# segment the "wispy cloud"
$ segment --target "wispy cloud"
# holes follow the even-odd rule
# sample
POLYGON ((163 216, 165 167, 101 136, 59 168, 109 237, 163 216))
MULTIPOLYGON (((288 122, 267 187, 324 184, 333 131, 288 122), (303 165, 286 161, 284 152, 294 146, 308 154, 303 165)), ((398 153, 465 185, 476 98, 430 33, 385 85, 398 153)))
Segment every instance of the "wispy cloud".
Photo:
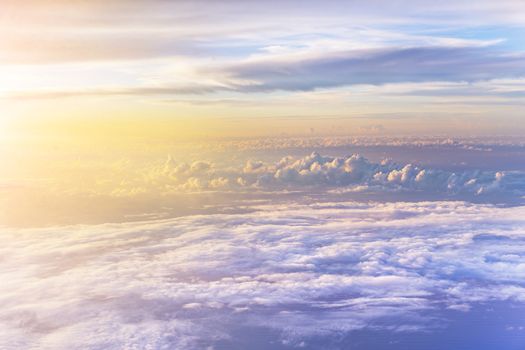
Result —
MULTIPOLYGON (((155 86, 149 86, 56 91, 25 91, 8 94, 7 97, 16 99, 57 98, 79 96, 148 96, 153 95, 166 96, 222 92, 266 92, 278 90, 299 91, 308 91, 323 88, 330 88, 354 85, 376 85, 402 83, 445 82, 458 82, 465 83, 510 78, 522 78, 525 74, 525 56, 500 52, 492 48, 452 47, 414 47, 410 48, 392 48, 308 54, 304 55, 286 54, 259 58, 255 57, 242 62, 217 64, 211 67, 194 66, 195 78, 202 75, 210 81, 204 84, 198 81, 183 84, 171 85, 165 81, 175 81, 177 77, 162 77, 155 86)), ((434 89, 426 93, 438 94, 447 92, 434 89)), ((520 96, 511 91, 507 96, 520 96)))
POLYGON ((487 50, 464 47, 415 47, 397 49, 361 50, 345 52, 337 52, 296 59, 290 58, 263 60, 255 60, 226 69, 234 78, 255 82, 244 87, 246 91, 277 90, 311 90, 316 88, 363 84, 376 84, 439 81, 468 82, 507 77, 522 77, 525 73, 524 57, 520 55, 503 54, 493 50, 487 50))
MULTIPOLYGON (((515 121, 520 115, 522 91, 504 92, 493 89, 502 79, 523 79, 525 72, 522 38, 525 34, 523 3, 515 0, 489 1, 441 1, 436 5, 413 0, 393 1, 376 0, 367 2, 329 1, 322 4, 316 1, 140 1, 30 1, 23 6, 13 1, 4 1, 0 21, 3 39, 0 43, 0 102, 23 114, 30 114, 29 105, 52 115, 64 113, 78 101, 93 109, 101 104, 116 106, 131 113, 175 112, 190 115, 217 115, 212 101, 239 101, 243 103, 218 103, 222 115, 291 115, 310 116, 318 114, 403 113, 423 112, 436 114, 503 115, 506 121, 498 120, 499 127, 513 134, 515 121), (431 93, 423 87, 437 83, 458 83, 452 90, 436 89, 431 93), (479 89, 468 84, 485 83, 490 87, 479 89), (405 84, 421 84, 411 90, 405 89, 405 84), (311 98, 315 92, 323 93, 322 98, 311 98), (390 93, 397 88, 403 91, 401 95, 390 93)), ((462 117, 463 126, 470 123, 469 117, 462 117)), ((106 108, 101 114, 110 114, 106 108)))

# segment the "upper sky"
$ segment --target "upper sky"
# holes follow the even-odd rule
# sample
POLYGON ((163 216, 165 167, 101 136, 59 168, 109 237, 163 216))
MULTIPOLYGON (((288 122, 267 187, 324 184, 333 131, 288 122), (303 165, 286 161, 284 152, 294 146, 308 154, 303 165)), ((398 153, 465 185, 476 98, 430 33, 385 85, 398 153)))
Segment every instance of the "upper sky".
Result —
POLYGON ((7 0, 0 11, 0 27, 3 39, 0 43, 0 103, 3 121, 9 126, 14 119, 73 118, 115 117, 146 118, 153 124, 156 118, 171 118, 181 136, 247 136, 286 133, 348 134, 378 132, 394 134, 519 134, 524 131, 519 122, 524 107, 525 83, 525 4, 521 0, 439 1, 236 1, 126 1, 21 1, 7 0), (211 123, 194 122, 205 119, 211 123))

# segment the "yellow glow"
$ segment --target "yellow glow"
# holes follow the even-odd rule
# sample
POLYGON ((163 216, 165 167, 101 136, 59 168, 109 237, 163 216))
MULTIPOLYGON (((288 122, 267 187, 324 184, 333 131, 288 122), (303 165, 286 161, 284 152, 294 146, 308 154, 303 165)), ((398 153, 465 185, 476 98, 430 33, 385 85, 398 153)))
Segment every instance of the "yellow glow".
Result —
MULTIPOLYGON (((384 135, 402 135, 496 133, 499 129, 519 133, 522 127, 523 104, 503 95, 523 91, 524 81, 520 78, 471 83, 452 81, 438 82, 432 81, 379 84, 373 79, 367 84, 343 86, 337 79, 333 84, 305 85, 304 92, 291 73, 292 84, 258 90, 258 75, 242 74, 245 63, 260 62, 269 67, 280 62, 297 60, 298 67, 329 52, 337 57, 346 50, 395 45, 398 36, 400 48, 419 39, 401 29, 387 40, 383 29, 362 39, 360 34, 337 26, 312 33, 309 25, 282 31, 272 18, 246 23, 230 23, 220 15, 209 23, 193 19, 192 10, 197 19, 213 17, 193 6, 177 8, 178 2, 29 0, 3 0, 0 6, 0 192, 5 210, 10 212, 10 223, 25 224, 24 218, 35 223, 46 221, 46 216, 83 216, 92 209, 102 221, 102 209, 117 212, 128 203, 122 198, 129 194, 140 197, 144 206, 160 193, 147 193, 161 182, 152 175, 169 155, 182 161, 223 158, 222 151, 209 146, 219 140, 297 136, 384 135), (467 94, 471 88, 502 94, 491 96, 467 94), (438 95, 453 89, 466 89, 466 96, 438 95), (163 22, 167 8, 174 17, 163 22)), ((319 15, 315 13, 310 23, 317 23, 319 15)), ((427 47, 427 39, 418 44, 427 47)))

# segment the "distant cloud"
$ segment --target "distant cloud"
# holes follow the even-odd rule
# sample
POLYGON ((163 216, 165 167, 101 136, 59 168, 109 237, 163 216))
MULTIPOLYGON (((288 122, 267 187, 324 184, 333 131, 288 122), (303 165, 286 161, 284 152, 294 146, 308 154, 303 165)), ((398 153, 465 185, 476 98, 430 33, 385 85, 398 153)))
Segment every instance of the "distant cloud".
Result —
MULTIPOLYGON (((22 7, 18 2, 9 0, 4 3, 1 27, 4 39, 0 43, 0 74, 7 83, 0 93, 0 98, 37 99, 76 97, 90 98, 124 96, 132 97, 141 96, 167 101, 187 95, 205 94, 209 103, 210 94, 238 93, 286 91, 295 92, 359 85, 397 84, 411 82, 472 82, 525 76, 523 51, 516 39, 522 36, 524 18, 522 1, 440 1, 438 5, 409 0, 397 2, 378 0, 366 2, 331 1, 322 5, 315 1, 165 1, 38 1, 30 0, 22 7)), ((506 98, 518 100, 524 92, 507 93, 506 98)), ((413 96, 425 96, 429 94, 415 91, 413 96)), ((465 88, 471 95, 475 90, 465 88)))
MULTIPOLYGON (((202 94, 225 92, 247 93, 252 92, 269 92, 278 90, 291 91, 308 91, 325 88, 334 88, 355 85, 376 85, 410 83, 441 82, 470 83, 502 79, 521 78, 525 76, 525 55, 501 52, 492 47, 420 46, 422 47, 369 49, 344 51, 314 52, 300 55, 290 54, 255 57, 247 60, 193 66, 195 80, 198 76, 206 77, 207 82, 191 81, 184 83, 157 83, 153 86, 73 89, 64 90, 48 89, 33 91, 10 92, 4 96, 14 99, 38 99, 76 97, 132 96, 164 96, 202 94)), ((449 89, 425 91, 414 91, 414 95, 450 95, 449 89)), ((472 94, 473 89, 469 86, 453 86, 455 95, 472 94)), ((515 90, 505 93, 505 97, 520 97, 524 92, 515 90)), ((481 95, 502 95, 500 91, 490 91, 486 86, 481 95)), ((173 77, 165 77, 165 81, 173 81, 173 77)))
POLYGON ((182 86, 160 87, 123 88, 86 89, 76 90, 62 90, 64 91, 51 90, 13 92, 6 95, 7 98, 17 100, 48 99, 60 99, 74 97, 104 97, 127 96, 136 96, 134 97, 146 96, 181 95, 197 95, 216 92, 219 90, 228 90, 223 86, 213 86, 209 85, 205 86, 196 84, 182 86))
POLYGON ((315 89, 350 85, 440 81, 461 82, 470 82, 500 78, 525 77, 525 56, 501 53, 489 48, 453 47, 413 47, 411 48, 392 48, 338 52, 315 55, 311 57, 293 57, 261 59, 250 62, 233 65, 225 70, 234 79, 251 82, 238 88, 243 91, 299 90, 306 91, 315 89))
MULTIPOLYGON (((286 157, 274 166, 267 166, 264 173, 257 171, 255 185, 265 188, 270 187, 323 186, 334 187, 357 186, 366 186, 372 189, 382 191, 396 190, 407 191, 420 191, 424 193, 447 193, 451 195, 465 193, 480 195, 501 191, 510 193, 523 194, 525 187, 525 177, 520 173, 489 172, 475 171, 454 172, 434 169, 426 169, 410 164, 400 165, 387 161, 380 163, 372 163, 362 156, 354 154, 348 157, 326 157, 314 152, 309 156, 299 159, 286 157)), ((253 177, 244 181, 254 181, 253 177)), ((247 175, 252 175, 249 171, 247 175)))
MULTIPOLYGON (((430 149, 459 150, 464 149, 491 152, 493 148, 502 146, 511 147, 518 149, 525 147, 525 140, 518 137, 503 137, 499 136, 489 137, 471 137, 467 138, 403 136, 328 136, 320 137, 289 137, 255 138, 230 140, 216 141, 205 144, 201 143, 201 147, 206 147, 211 149, 224 151, 229 149, 246 151, 249 150, 274 150, 297 149, 316 149, 321 151, 326 148, 343 147, 407 147, 423 149, 423 148, 430 149)), ((373 129, 382 128, 378 124, 367 127, 373 129)), ((381 117, 387 119, 396 117, 390 115, 380 116, 381 117)), ((369 117, 374 120, 374 115, 369 117)))
POLYGON ((138 182, 135 186, 145 186, 152 191, 163 193, 186 191, 246 191, 261 190, 278 192, 285 189, 299 190, 340 189, 336 193, 347 190, 371 191, 377 193, 395 192, 416 193, 421 196, 440 194, 450 196, 461 195, 471 197, 490 195, 508 195, 507 199, 518 198, 525 193, 525 173, 518 171, 486 171, 476 170, 454 171, 426 168, 410 164, 399 164, 386 160, 380 163, 375 163, 357 154, 344 157, 331 157, 314 152, 302 158, 287 156, 275 163, 268 163, 257 160, 250 160, 241 168, 235 168, 230 165, 223 167, 219 165, 200 161, 189 164, 183 163, 177 164, 170 158, 164 165, 158 165, 146 170, 147 175, 145 183, 138 182))
POLYGON ((250 214, 221 214, 128 224, 113 224, 14 231, 5 231, 1 233, 0 290, 0 347, 5 350, 27 348, 56 349, 115 349, 130 348, 153 349, 201 349, 219 344, 234 348, 246 343, 275 348, 302 346, 315 349, 315 340, 337 339, 350 331, 369 329, 403 332, 429 331, 447 324, 447 313, 468 313, 471 307, 501 301, 525 303, 523 280, 525 262, 523 254, 524 207, 504 208, 455 202, 416 203, 320 203, 311 205, 259 206, 250 214), (250 337, 249 329, 256 330, 260 337, 250 337))

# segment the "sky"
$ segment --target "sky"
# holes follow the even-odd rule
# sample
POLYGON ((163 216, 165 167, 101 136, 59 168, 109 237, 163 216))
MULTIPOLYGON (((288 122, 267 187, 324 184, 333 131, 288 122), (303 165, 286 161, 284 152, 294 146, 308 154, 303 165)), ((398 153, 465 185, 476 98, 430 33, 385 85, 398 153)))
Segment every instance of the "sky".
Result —
POLYGON ((436 4, 426 1, 278 1, 123 1, 53 1, 3 1, 0 23, 4 38, 0 44, 1 104, 6 127, 22 133, 39 131, 51 120, 87 119, 94 127, 105 128, 101 119, 123 124, 131 117, 144 124, 162 124, 158 119, 169 118, 178 137, 186 139, 232 136, 269 136, 283 133, 362 134, 382 128, 382 132, 392 135, 487 134, 519 135, 523 130, 519 122, 523 108, 525 64, 523 59, 525 43, 523 3, 519 1, 442 1, 436 4))
POLYGON ((217 350, 266 349, 523 350, 525 343, 525 220, 525 4, 522 0, 434 1, 396 0, 345 1, 135 0, 0 0, 0 349, 79 349, 83 350, 144 349, 217 350))
MULTIPOLYGON (((46 202, 57 193, 61 194, 52 200, 78 221, 68 210, 80 201, 69 196, 81 192, 93 211, 106 199, 91 199, 102 193, 144 192, 148 175, 171 157, 174 164, 203 161, 215 164, 231 159, 225 166, 242 168, 248 160, 274 163, 291 152, 259 152, 255 155, 228 153, 235 142, 244 142, 282 149, 286 138, 325 138, 324 144, 345 144, 339 138, 384 138, 389 140, 375 142, 387 145, 395 138, 439 138, 470 143, 511 143, 522 137, 525 84, 525 24, 522 1, 442 1, 437 4, 426 1, 220 1, 23 1, 2 1, 0 25, 3 39, 0 43, 0 153, 4 166, 0 167, 0 185, 9 191, 8 220, 24 210, 48 218, 56 216, 30 207, 56 207, 46 202)), ((425 160, 427 155, 409 158, 392 149, 382 153, 383 159, 401 155, 404 165, 425 160)), ((492 167, 491 171, 505 170, 512 157, 506 150, 503 168, 492 167)), ((465 155, 456 161, 481 163, 478 157, 465 155)), ((297 157, 323 151, 312 146, 297 157)), ((24 215, 13 221, 31 224, 41 219, 26 220, 24 215)), ((358 151, 350 150, 329 155, 348 156, 358 151)), ((492 157, 488 164, 493 164, 503 158, 492 157)))

